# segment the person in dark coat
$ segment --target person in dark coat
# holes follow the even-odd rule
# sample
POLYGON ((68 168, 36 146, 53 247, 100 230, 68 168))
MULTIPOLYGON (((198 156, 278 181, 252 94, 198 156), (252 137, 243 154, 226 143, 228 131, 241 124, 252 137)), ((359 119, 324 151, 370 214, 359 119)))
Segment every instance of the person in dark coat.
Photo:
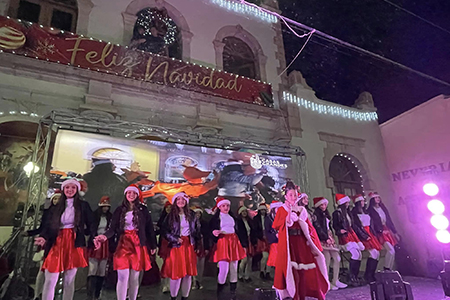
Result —
POLYGON ((247 256, 240 262, 239 271, 239 280, 247 282, 247 283, 252 281, 250 276, 252 269, 252 258, 255 254, 255 250, 257 243, 257 237, 253 220, 248 216, 248 212, 246 207, 242 206, 238 211, 237 225, 238 229, 237 233, 240 240, 248 240, 246 250, 247 256))
POLYGON ((209 253, 210 247, 210 236, 209 223, 203 219, 203 209, 199 206, 191 208, 195 213, 197 219, 199 220, 200 224, 201 240, 198 247, 197 252, 197 269, 198 275, 194 277, 194 282, 193 289, 203 289, 202 282, 205 263, 205 260, 209 253))

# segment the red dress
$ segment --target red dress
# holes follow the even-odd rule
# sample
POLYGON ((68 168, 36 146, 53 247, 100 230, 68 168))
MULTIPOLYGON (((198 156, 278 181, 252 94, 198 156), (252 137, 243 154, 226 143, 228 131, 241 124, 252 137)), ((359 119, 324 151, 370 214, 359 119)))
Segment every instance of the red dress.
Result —
POLYGON ((56 240, 54 244, 46 257, 41 270, 46 270, 51 273, 58 273, 69 270, 75 268, 83 268, 88 266, 86 248, 82 247, 75 248, 75 239, 76 235, 73 228, 60 229, 60 230, 56 240))
POLYGON ((367 250, 375 249, 379 251, 383 248, 382 247, 378 240, 372 233, 370 229, 370 226, 365 226, 364 228, 365 230, 368 234, 370 238, 366 241, 362 241, 363 244, 366 250, 367 250))
POLYGON ((216 263, 220 261, 225 261, 229 262, 234 261, 238 261, 246 257, 246 253, 239 240, 237 235, 234 233, 230 234, 220 234, 217 242, 214 246, 212 250, 211 260, 216 263))
MULTIPOLYGON (((324 262, 320 263, 317 257, 313 255, 311 247, 307 244, 308 240, 299 222, 291 219, 292 224, 287 224, 288 213, 286 206, 281 206, 277 213, 272 227, 279 232, 278 254, 276 264, 274 283, 275 288, 281 290, 286 290, 293 299, 298 300, 303 300, 307 297, 311 297, 323 300, 329 288, 328 275, 324 269, 324 262)), ((310 235, 312 241, 320 252, 322 249, 317 234, 310 221, 308 220, 306 211, 301 211, 304 213, 300 217, 307 225, 308 230, 307 234, 310 235)), ((323 260, 323 254, 320 258, 323 260)))
POLYGON ((89 247, 88 253, 88 257, 91 258, 99 260, 99 261, 104 260, 109 258, 109 243, 107 239, 103 244, 102 242, 100 246, 98 249, 90 248, 89 247))
POLYGON ((197 259, 195 251, 193 246, 190 241, 190 236, 181 236, 182 242, 181 247, 175 248, 170 248, 167 256, 162 267, 161 276, 164 278, 169 278, 175 280, 182 278, 186 276, 197 276, 197 259))
POLYGON ((278 243, 272 243, 271 245, 270 243, 269 258, 268 256, 267 266, 271 266, 274 267, 276 266, 276 262, 278 253, 277 247, 278 249, 278 243))
POLYGON ((147 271, 151 269, 151 263, 148 251, 146 246, 141 246, 139 238, 136 230, 125 230, 121 236, 115 253, 113 258, 114 270, 132 269, 136 271, 147 271))
POLYGON ((383 225, 383 232, 378 237, 378 239, 381 245, 382 245, 387 242, 391 244, 393 246, 397 245, 398 241, 392 231, 385 225, 383 225))

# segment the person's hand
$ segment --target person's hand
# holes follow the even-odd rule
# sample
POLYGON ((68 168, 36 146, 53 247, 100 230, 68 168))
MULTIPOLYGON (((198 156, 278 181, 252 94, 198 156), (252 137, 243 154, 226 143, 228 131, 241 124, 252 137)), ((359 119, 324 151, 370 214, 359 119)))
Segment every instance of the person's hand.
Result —
POLYGON ((21 236, 28 237, 29 236, 27 231, 23 231, 19 234, 21 234, 21 236))
POLYGON ((332 244, 332 240, 330 239, 329 238, 326 242, 327 245, 331 245, 332 244))
POLYGON ((35 245, 39 246, 44 247, 44 246, 46 242, 46 240, 42 237, 37 237, 35 240, 35 245))
POLYGON ((214 236, 217 237, 220 235, 221 231, 219 230, 214 230, 213 233, 214 236))
POLYGON ((343 234, 347 233, 347 231, 343 229, 341 229, 340 233, 343 234))
POLYGON ((150 255, 155 255, 157 249, 151 249, 150 253, 152 254, 150 255))
POLYGON ((95 239, 93 241, 94 245, 94 249, 96 250, 100 248, 101 244, 101 242, 99 240, 95 239))
POLYGON ((178 238, 178 243, 181 244, 182 244, 183 241, 182 238, 178 238))
POLYGON ((107 239, 108 238, 104 235, 99 235, 94 238, 94 243, 95 249, 98 249, 99 248, 101 243, 105 242, 107 239))
POLYGON ((276 237, 278 238, 278 233, 276 233, 276 237))
POLYGON ((155 225, 154 228, 155 232, 156 231, 160 230, 159 226, 155 225))

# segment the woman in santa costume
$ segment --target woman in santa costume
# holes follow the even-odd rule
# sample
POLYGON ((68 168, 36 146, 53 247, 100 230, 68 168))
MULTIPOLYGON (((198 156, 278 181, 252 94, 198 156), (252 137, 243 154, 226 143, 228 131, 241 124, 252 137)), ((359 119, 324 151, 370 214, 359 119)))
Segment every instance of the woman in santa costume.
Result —
POLYGON ((358 277, 362 258, 362 252, 365 248, 352 227, 354 222, 351 214, 349 210, 349 204, 351 200, 348 196, 341 194, 336 194, 336 201, 338 208, 333 213, 333 228, 339 240, 339 244, 342 250, 350 252, 351 256, 349 268, 349 283, 353 286, 359 286, 360 284, 358 277))
POLYGON ((118 280, 116 290, 117 296, 117 300, 125 300, 127 295, 127 290, 129 286, 129 300, 136 300, 139 287, 139 276, 141 271, 147 271, 151 269, 151 264, 147 244, 150 245, 152 256, 156 251, 156 239, 152 220, 148 210, 143 204, 143 200, 141 192, 137 185, 132 184, 125 189, 122 204, 114 211, 109 229, 102 235, 98 235, 94 241, 98 241, 103 243, 117 235, 119 242, 113 257, 114 270, 117 270, 118 276, 118 280))
POLYGON ((377 268, 378 262, 380 255, 380 251, 382 247, 378 240, 373 233, 373 230, 371 226, 371 217, 365 211, 365 198, 361 195, 357 195, 353 197, 354 207, 352 213, 354 222, 353 226, 359 238, 365 247, 365 250, 369 252, 369 257, 367 261, 365 273, 364 278, 368 283, 375 281, 374 275, 377 268))
POLYGON ((238 277, 238 262, 246 257, 245 249, 243 248, 248 246, 248 239, 241 240, 236 233, 237 229, 236 219, 235 218, 230 211, 230 201, 223 197, 216 197, 216 211, 209 223, 209 228, 211 232, 211 239, 214 244, 211 251, 211 260, 218 264, 219 271, 218 278, 217 294, 218 296, 222 295, 229 272, 230 290, 234 300, 236 297, 236 292, 238 277))
MULTIPOLYGON (((89 269, 87 287, 88 299, 99 299, 103 285, 104 279, 106 275, 106 269, 110 251, 109 251, 111 244, 107 241, 101 244, 100 248, 95 249, 92 239, 89 243, 88 255, 89 259, 89 269)), ((94 223, 97 230, 97 235, 101 235, 105 233, 110 224, 112 218, 112 214, 110 211, 110 199, 108 196, 104 196, 99 200, 98 208, 94 213, 94 223)))
POLYGON ((58 203, 50 207, 40 237, 36 238, 36 243, 38 246, 45 247, 45 260, 42 267, 45 273, 45 281, 42 296, 42 300, 53 300, 54 296, 55 288, 60 273, 64 271, 64 283, 63 300, 69 300, 73 299, 75 279, 78 268, 83 268, 88 266, 88 261, 86 253, 85 227, 91 236, 95 235, 95 230, 92 211, 88 203, 82 200, 79 195, 81 187, 80 183, 75 179, 68 179, 62 183, 62 195, 58 203))
POLYGON ((386 207, 383 203, 379 194, 375 192, 370 192, 368 198, 370 199, 369 206, 367 211, 372 219, 373 224, 373 228, 378 239, 380 243, 386 251, 384 270, 392 270, 395 260, 395 246, 401 238, 397 233, 397 231, 386 207))
POLYGON ((253 220, 255 228, 255 232, 257 239, 255 254, 262 254, 262 258, 260 262, 260 278, 264 280, 270 280, 270 269, 267 265, 269 254, 269 244, 266 237, 265 232, 265 222, 267 218, 268 209, 266 203, 260 203, 258 207, 258 213, 253 220))
POLYGON ((195 213, 196 218, 200 224, 200 229, 201 235, 200 240, 198 244, 197 255, 197 276, 194 277, 194 283, 192 289, 203 289, 202 282, 206 256, 209 254, 210 244, 209 238, 210 236, 209 223, 202 218, 203 214, 203 209, 199 207, 193 207, 192 209, 195 213))
POLYGON ((328 200, 323 197, 317 197, 313 199, 315 209, 314 214, 314 220, 313 224, 316 230, 321 243, 326 261, 327 271, 330 267, 331 259, 333 260, 333 275, 331 281, 331 289, 334 290, 342 289, 347 287, 347 285, 339 281, 340 265, 341 258, 340 256, 339 249, 336 244, 331 227, 331 217, 329 213, 327 208, 328 204, 328 200))
POLYGON ((248 283, 252 281, 250 276, 252 269, 252 258, 255 254, 255 250, 257 242, 254 221, 249 217, 247 208, 245 206, 241 206, 238 211, 237 226, 237 234, 240 240, 247 240, 246 257, 240 262, 239 269, 239 280, 243 281, 248 283))
MULTIPOLYGON (((170 201, 166 201, 163 209, 159 219, 156 225, 156 232, 155 230, 156 235, 159 235, 158 244, 158 254, 159 260, 157 257, 156 261, 160 271, 164 262, 167 256, 169 251, 168 242, 165 238, 163 234, 161 234, 161 229, 165 220, 167 216, 170 212, 172 206, 170 201)), ((161 282, 162 286, 162 293, 166 293, 170 292, 169 278, 162 278, 161 282)))
MULTIPOLYGON (((278 236, 278 232, 272 227, 274 219, 278 210, 283 204, 282 202, 278 201, 273 201, 270 205, 270 213, 265 219, 265 235, 267 239, 269 246, 269 256, 267 262, 267 267, 275 267, 276 265, 277 254, 278 236)), ((270 269, 268 272, 270 275, 270 269)))
POLYGON ((192 276, 197 276, 197 259, 194 247, 196 247, 200 233, 200 225, 193 211, 188 208, 189 198, 184 192, 179 192, 172 197, 172 207, 170 212, 167 216, 162 228, 162 233, 168 242, 169 252, 164 262, 161 273, 162 278, 170 278, 170 289, 171 299, 175 300, 181 287, 182 300, 187 299, 191 288, 192 276))
POLYGON ((278 231, 278 253, 275 271, 274 285, 280 298, 281 299, 292 298, 296 300, 303 300, 307 297, 311 297, 323 300, 329 288, 329 284, 324 255, 321 253, 322 249, 316 232, 309 219, 305 208, 297 204, 299 197, 298 189, 290 180, 285 187, 285 202, 283 206, 279 208, 273 223, 273 228, 278 231))

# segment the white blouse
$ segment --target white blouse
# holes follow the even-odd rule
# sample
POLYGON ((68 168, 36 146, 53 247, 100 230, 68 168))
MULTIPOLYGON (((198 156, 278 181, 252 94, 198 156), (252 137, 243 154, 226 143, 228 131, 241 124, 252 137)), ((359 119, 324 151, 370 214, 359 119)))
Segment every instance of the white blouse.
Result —
POLYGON ((362 226, 367 227, 365 226, 370 226, 371 219, 369 215, 367 214, 358 214, 358 216, 362 224, 362 226))
POLYGON ((231 234, 235 233, 235 222, 233 218, 228 214, 220 213, 220 217, 219 215, 220 221, 220 230, 226 234, 231 234))
POLYGON ((106 231, 107 223, 107 218, 105 216, 101 216, 99 224, 97 231, 98 236, 99 235, 103 235, 106 231))
POLYGON ((247 235, 250 236, 251 229, 249 225, 247 220, 245 219, 243 219, 244 224, 247 232, 247 235))
POLYGON ((384 211, 381 207, 374 207, 375 211, 376 210, 380 217, 383 225, 386 225, 386 215, 384 211))
POLYGON ((127 211, 125 217, 125 230, 134 230, 135 228, 133 224, 133 211, 127 211))
POLYGON ((60 229, 67 228, 74 228, 75 216, 75 210, 73 204, 74 199, 73 198, 69 198, 67 199, 66 200, 66 207, 62 215, 61 216, 61 224, 60 229))
POLYGON ((262 226, 263 232, 265 229, 265 216, 261 215, 262 226))
POLYGON ((187 220, 185 215, 184 214, 180 214, 180 226, 181 236, 189 236, 190 234, 189 222, 187 220))

